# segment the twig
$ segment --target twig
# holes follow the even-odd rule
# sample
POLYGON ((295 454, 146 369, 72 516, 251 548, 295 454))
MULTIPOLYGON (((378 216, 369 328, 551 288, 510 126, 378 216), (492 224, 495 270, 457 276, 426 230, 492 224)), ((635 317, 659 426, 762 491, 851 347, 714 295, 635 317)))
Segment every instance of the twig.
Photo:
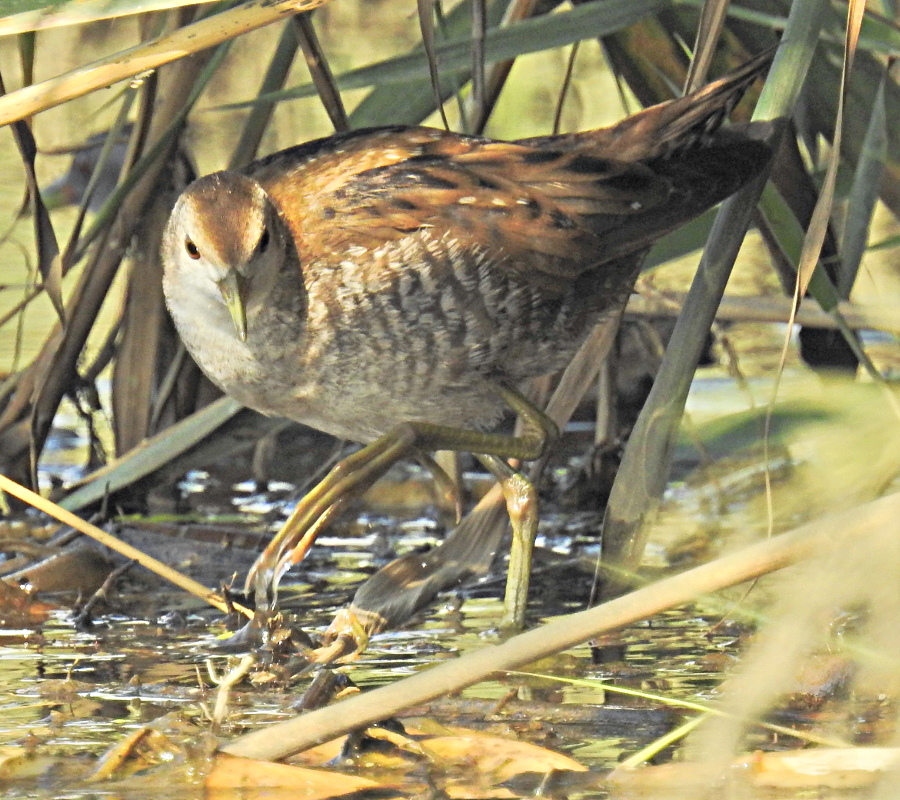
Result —
MULTIPOLYGON (((727 321, 777 322, 787 323, 790 317, 791 299, 785 296, 732 296, 724 296, 716 314, 716 320, 727 321)), ((900 332, 900 315, 895 304, 876 305, 842 301, 836 309, 850 328, 900 332)), ((646 316, 677 316, 684 302, 685 293, 655 292, 651 294, 632 295, 626 309, 626 314, 646 316)), ((822 310, 817 301, 810 299, 803 299, 795 318, 796 323, 811 327, 837 329, 838 324, 834 316, 822 310)))
MULTIPOLYGON (((0 490, 5 491, 41 511, 72 527, 125 557, 132 560, 182 589, 198 597, 224 613, 229 613, 231 609, 222 596, 199 583, 108 533, 3 475, 0 475, 0 490)), ((249 618, 253 616, 252 611, 238 604, 230 605, 249 618)))
POLYGON ((131 568, 135 562, 131 560, 111 571, 104 581, 100 588, 95 591, 74 617, 74 624, 77 630, 85 630, 91 625, 90 616, 94 607, 100 599, 106 599, 110 588, 117 579, 131 568))

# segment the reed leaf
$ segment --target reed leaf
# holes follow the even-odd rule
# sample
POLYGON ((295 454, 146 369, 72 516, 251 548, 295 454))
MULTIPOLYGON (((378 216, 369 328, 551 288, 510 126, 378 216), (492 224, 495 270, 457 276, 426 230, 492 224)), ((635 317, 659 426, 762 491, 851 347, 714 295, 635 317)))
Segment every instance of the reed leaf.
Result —
MULTIPOLYGON (((703 344, 724 291, 731 269, 765 182, 757 180, 723 203, 717 215, 701 262, 650 393, 626 447, 607 507, 603 541, 603 560, 606 568, 634 572, 642 557, 646 541, 646 529, 642 524, 658 503, 666 483, 674 442, 693 374, 702 351, 703 344)), ((792 6, 784 36, 757 104, 754 119, 775 120, 791 114, 813 57, 826 12, 825 0, 796 0, 792 6)), ((603 594, 608 597, 622 590, 622 583, 612 578, 604 585, 603 594)))
POLYGON ((251 0, 240 6, 206 18, 175 31, 41 83, 25 87, 0 98, 0 126, 27 117, 120 81, 204 50, 303 10, 312 10, 328 0, 251 0))
MULTIPOLYGON (((621 29, 665 6, 664 0, 607 0, 599 10, 590 5, 583 5, 566 12, 523 20, 506 28, 490 27, 485 38, 485 58, 490 61, 504 60, 569 44, 585 39, 603 36, 621 29)), ((344 90, 406 82, 428 74, 428 59, 425 51, 417 49, 409 54, 345 72, 336 78, 338 87, 344 90)), ((453 86, 459 77, 467 75, 470 68, 470 38, 461 36, 452 40, 435 43, 435 54, 446 82, 453 86)), ((317 93, 313 84, 307 84, 249 101, 220 105, 221 110, 243 108, 261 101, 284 100, 313 96, 317 93)))

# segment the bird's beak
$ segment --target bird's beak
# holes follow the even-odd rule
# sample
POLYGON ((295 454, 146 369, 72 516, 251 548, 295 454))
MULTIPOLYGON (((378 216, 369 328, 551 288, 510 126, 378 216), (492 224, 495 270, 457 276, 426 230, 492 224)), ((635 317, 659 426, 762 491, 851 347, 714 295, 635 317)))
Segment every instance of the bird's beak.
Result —
POLYGON ((247 331, 246 305, 245 301, 248 289, 247 279, 234 270, 230 270, 224 279, 218 282, 218 287, 229 311, 235 327, 241 341, 246 341, 247 331))

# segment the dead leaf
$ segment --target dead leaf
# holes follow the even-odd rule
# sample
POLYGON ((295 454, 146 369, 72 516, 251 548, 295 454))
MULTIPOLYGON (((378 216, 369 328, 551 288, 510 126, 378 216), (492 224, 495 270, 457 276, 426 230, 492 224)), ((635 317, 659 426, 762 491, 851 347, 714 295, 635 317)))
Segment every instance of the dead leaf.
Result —
POLYGON ((865 747, 851 748, 820 748, 754 754, 740 760, 735 766, 746 769, 746 777, 755 786, 786 788, 802 787, 837 788, 844 789, 870 786, 880 779, 885 772, 900 768, 900 748, 865 747))
POLYGON ((6 626, 17 626, 30 627, 46 620, 49 613, 55 607, 39 601, 18 586, 0 579, 0 619, 6 626))
MULTIPOLYGON (((750 754, 735 760, 727 776, 729 785, 747 791, 748 785, 763 790, 767 798, 771 788, 812 790, 865 788, 879 781, 885 773, 900 768, 900 749, 872 747, 844 748, 820 748, 750 754)), ((674 791, 705 796, 712 786, 718 787, 715 796, 722 796, 721 772, 713 765, 694 762, 683 762, 656 766, 646 766, 631 770, 616 769, 607 777, 607 787, 618 792, 615 796, 630 797, 636 794, 666 791, 668 797, 674 791)))
POLYGON ((568 757, 527 742, 480 735, 434 737, 420 742, 421 748, 447 773, 441 781, 444 792, 451 798, 513 798, 519 795, 499 784, 523 773, 546 773, 559 770, 585 772, 588 768, 568 757))
POLYGON ((310 748, 299 753, 292 755, 289 759, 291 763, 299 766, 310 767, 323 765, 340 755, 347 737, 343 736, 310 748))
POLYGON ((319 769, 312 769, 244 758, 219 753, 214 760, 213 767, 206 780, 206 800, 235 797, 234 790, 240 790, 241 800, 253 800, 274 797, 272 789, 285 790, 285 796, 299 800, 314 800, 342 795, 373 788, 382 788, 374 781, 367 779, 319 769))
POLYGON ((134 731, 104 753, 101 757, 93 773, 87 778, 87 782, 94 782, 125 777, 153 766, 169 762, 181 753, 181 748, 165 735, 149 727, 144 727, 134 731))
POLYGON ((18 763, 27 758, 29 754, 28 750, 24 747, 13 745, 0 746, 0 775, 5 775, 8 770, 18 765, 18 763))

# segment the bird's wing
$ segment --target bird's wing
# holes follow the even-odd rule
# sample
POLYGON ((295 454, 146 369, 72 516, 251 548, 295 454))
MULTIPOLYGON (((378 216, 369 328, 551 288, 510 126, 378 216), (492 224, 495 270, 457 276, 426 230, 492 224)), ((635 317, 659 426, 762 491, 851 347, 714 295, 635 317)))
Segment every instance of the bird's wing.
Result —
POLYGON ((452 236, 462 251, 475 250, 536 280, 570 280, 585 270, 623 251, 604 255, 604 233, 618 228, 617 241, 629 238, 621 231, 635 221, 633 250, 643 247, 639 218, 672 198, 672 182, 644 164, 596 158, 583 146, 566 149, 486 140, 422 128, 378 130, 344 138, 343 142, 310 154, 308 150, 286 151, 275 161, 264 162, 254 173, 281 209, 305 249, 317 254, 339 254, 352 245, 374 248, 427 228, 434 237, 452 236), (285 159, 296 160, 294 168, 285 159))
POLYGON ((338 260, 351 246, 374 249, 425 230, 434 238, 453 239, 458 252, 473 253, 548 289, 564 287, 588 269, 646 250, 655 240, 731 194, 759 171, 769 158, 769 146, 745 136, 703 127, 722 112, 722 96, 705 89, 693 105, 688 97, 648 109, 612 129, 505 143, 425 128, 391 128, 362 131, 309 143, 257 163, 251 172, 269 192, 291 226, 302 256, 338 260), (617 158, 620 143, 629 158, 617 158))
POLYGON ((644 251, 654 240, 733 193, 764 167, 771 150, 763 141, 769 129, 739 134, 720 130, 721 123, 752 82, 767 68, 772 54, 764 52, 735 71, 689 95, 647 109, 610 128, 562 136, 539 137, 517 142, 499 142, 424 128, 386 128, 355 132, 302 145, 259 162, 250 169, 278 203, 300 246, 320 258, 346 251, 351 246, 374 248, 428 229, 437 237, 452 237, 463 252, 479 252, 501 268, 515 269, 536 282, 563 283, 596 266, 644 251))

